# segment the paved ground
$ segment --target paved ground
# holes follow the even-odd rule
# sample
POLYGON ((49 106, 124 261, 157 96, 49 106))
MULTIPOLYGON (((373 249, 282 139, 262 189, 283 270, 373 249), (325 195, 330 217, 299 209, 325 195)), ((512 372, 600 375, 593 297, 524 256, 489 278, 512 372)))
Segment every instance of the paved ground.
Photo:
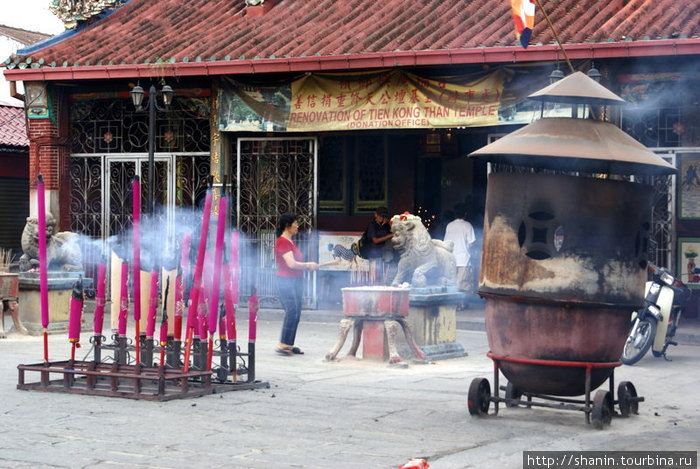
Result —
MULTIPOLYGON (((281 327, 279 311, 262 311, 259 319, 257 377, 270 383, 270 389, 222 393, 193 399, 158 402, 17 390, 17 365, 42 361, 42 339, 14 334, 0 341, 0 352, 4 359, 0 365, 0 468, 79 468, 99 465, 105 468, 174 468, 197 467, 258 468, 395 468, 415 457, 425 457, 432 468, 521 468, 523 450, 697 450, 700 439, 700 346, 685 343, 671 350, 672 363, 648 356, 634 366, 617 368, 616 381, 631 380, 645 399, 637 416, 613 419, 612 425, 600 431, 585 424, 583 412, 501 407, 499 415, 472 419, 466 408, 467 389, 474 377, 486 377, 493 384, 492 362, 484 355, 489 350, 484 331, 459 329, 458 340, 470 353, 467 357, 402 368, 390 367, 382 363, 343 358, 338 362, 326 362, 322 359, 335 342, 337 323, 321 322, 329 313, 304 312, 297 343, 307 351, 304 356, 282 357, 272 353, 281 327)), ((50 360, 68 359, 69 345, 65 334, 54 334, 50 336, 50 360)), ((241 320, 238 333, 245 336, 248 324, 241 320)), ((478 327, 478 312, 470 322, 478 327)))

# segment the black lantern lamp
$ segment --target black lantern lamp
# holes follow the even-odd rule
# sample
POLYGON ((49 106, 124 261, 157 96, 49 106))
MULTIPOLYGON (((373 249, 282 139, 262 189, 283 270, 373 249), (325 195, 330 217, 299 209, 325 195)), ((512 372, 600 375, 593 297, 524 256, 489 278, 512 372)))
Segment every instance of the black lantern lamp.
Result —
POLYGON ((598 69, 595 66, 593 62, 591 62, 591 67, 587 73, 587 76, 594 80, 598 83, 600 83, 602 76, 598 69))
POLYGON ((142 87, 137 84, 130 92, 133 104, 137 110, 141 110, 142 106, 143 98, 145 93, 142 87))
POLYGON ((564 73, 558 67, 550 73, 549 78, 550 84, 553 84, 560 80, 564 78, 564 73))
MULTIPOLYGON (((154 166, 155 126, 155 110, 166 111, 172 102, 174 94, 172 88, 168 85, 164 85, 160 93, 162 96, 164 107, 159 106, 156 99, 158 92, 153 84, 149 90, 148 100, 146 106, 149 114, 148 125, 148 190, 147 197, 146 212, 150 213, 154 213, 154 176, 155 170, 154 166)), ((133 104, 138 112, 144 109, 143 100, 145 93, 143 88, 138 83, 130 92, 133 104)))

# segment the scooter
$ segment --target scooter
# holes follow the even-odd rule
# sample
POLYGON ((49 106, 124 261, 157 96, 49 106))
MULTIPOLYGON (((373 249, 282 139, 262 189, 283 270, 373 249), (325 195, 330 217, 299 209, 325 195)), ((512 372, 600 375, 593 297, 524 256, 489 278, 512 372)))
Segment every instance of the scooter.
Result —
POLYGON ((624 364, 631 365, 639 361, 647 352, 651 348, 653 355, 671 361, 666 355, 667 348, 671 345, 678 345, 673 339, 676 333, 681 314, 691 294, 690 289, 679 280, 666 268, 649 263, 648 267, 652 274, 652 280, 646 283, 644 305, 639 311, 633 313, 630 331, 622 353, 621 360, 624 364))

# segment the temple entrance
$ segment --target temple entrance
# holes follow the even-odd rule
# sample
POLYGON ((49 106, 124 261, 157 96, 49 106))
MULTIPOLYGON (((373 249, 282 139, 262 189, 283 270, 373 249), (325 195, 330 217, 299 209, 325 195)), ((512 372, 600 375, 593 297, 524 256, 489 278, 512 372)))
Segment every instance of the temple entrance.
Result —
MULTIPOLYGON (((241 301, 249 296, 253 286, 257 287, 261 305, 279 307, 275 285, 276 266, 273 252, 276 239, 276 225, 279 215, 287 212, 296 213, 299 217, 300 228, 295 240, 305 259, 314 259, 318 248, 315 234, 317 202, 316 194, 317 152, 317 139, 308 137, 293 138, 240 138, 235 140, 235 148, 231 150, 232 158, 231 171, 234 188, 233 221, 240 231, 241 301)), ((315 271, 304 275, 304 307, 316 308, 315 271)))

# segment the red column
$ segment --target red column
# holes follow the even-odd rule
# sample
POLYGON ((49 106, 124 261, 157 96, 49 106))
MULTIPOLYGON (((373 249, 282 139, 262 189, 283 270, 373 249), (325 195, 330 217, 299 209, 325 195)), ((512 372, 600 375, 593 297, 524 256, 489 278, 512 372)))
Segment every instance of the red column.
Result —
POLYGON ((30 141, 29 152, 29 175, 32 193, 36 194, 35 186, 38 173, 43 175, 46 190, 49 195, 47 202, 47 208, 58 221, 58 229, 65 231, 70 230, 70 215, 69 211, 70 201, 69 154, 69 131, 70 127, 66 100, 61 96, 55 96, 52 100, 53 111, 52 118, 36 118, 27 119, 28 136, 30 141))

